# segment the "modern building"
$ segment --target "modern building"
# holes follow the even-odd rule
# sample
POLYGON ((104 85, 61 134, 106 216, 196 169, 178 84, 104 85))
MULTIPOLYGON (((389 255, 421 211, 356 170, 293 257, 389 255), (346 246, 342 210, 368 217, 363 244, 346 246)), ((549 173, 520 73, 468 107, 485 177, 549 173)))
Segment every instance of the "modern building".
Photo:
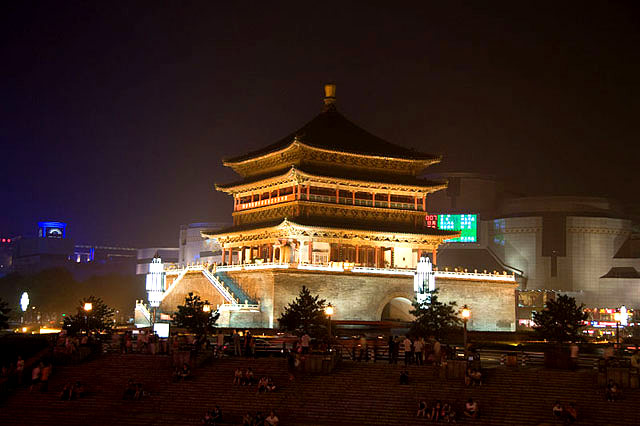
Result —
POLYGON ((179 258, 178 263, 182 266, 193 263, 220 263, 222 252, 220 246, 216 240, 204 237, 202 232, 228 227, 228 224, 222 223, 214 223, 207 222, 203 223, 195 223, 181 226, 179 240, 179 258))
POLYGON ((150 248, 137 249, 137 256, 136 275, 144 275, 149 273, 151 264, 152 264, 154 258, 158 258, 162 259, 162 262, 169 267, 176 267, 179 263, 179 256, 180 250, 178 247, 174 248, 158 247, 154 247, 150 248))
POLYGON ((68 265, 69 261, 74 251, 74 243, 72 239, 66 238, 66 223, 54 221, 43 221, 38 223, 38 227, 37 236, 29 237, 18 236, 13 240, 14 248, 12 263, 12 269, 17 272, 25 274, 34 273, 44 269, 68 265))
POLYGON ((12 264, 15 237, 2 236, 0 239, 0 277, 10 272, 12 264))
MULTIPOLYGON (((478 238, 476 242, 465 244, 444 244, 439 251, 439 268, 474 269, 480 262, 489 265, 487 269, 507 270, 517 276, 521 291, 531 294, 545 292, 568 294, 584 304, 593 312, 605 314, 624 306, 630 310, 640 308, 640 234, 636 220, 621 203, 602 197, 567 196, 523 197, 502 191, 502 186, 490 177, 479 175, 456 173, 438 176, 449 180, 450 188, 453 176, 456 180, 456 190, 441 191, 430 199, 430 212, 482 212, 478 216, 478 238)), ((525 296, 520 304, 523 308, 518 320, 523 324, 531 323, 529 300, 546 300, 547 296, 533 297, 525 296)), ((543 302, 537 303, 533 310, 542 308, 543 302)))
MULTIPOLYGON (((476 215, 448 216, 440 226, 429 223, 428 198, 438 191, 446 189, 446 182, 419 178, 424 169, 441 161, 440 157, 415 151, 383 140, 358 127, 337 111, 335 100, 335 86, 326 85, 323 111, 303 127, 265 148, 224 161, 242 178, 236 182, 215 186, 233 197, 233 225, 227 228, 200 231, 205 238, 218 241, 222 249, 220 265, 197 264, 165 269, 165 280, 154 280, 152 299, 162 315, 173 313, 189 291, 197 294, 219 308, 221 325, 273 327, 285 306, 297 296, 303 284, 335 306, 335 319, 346 321, 378 321, 408 314, 410 301, 425 288, 424 283, 414 282, 418 265, 431 266, 430 259, 437 264, 437 248, 447 240, 469 240, 476 224, 476 215)), ((515 292, 517 285, 513 274, 439 270, 433 273, 442 298, 471 306, 474 314, 469 324, 470 329, 515 331, 515 292)))

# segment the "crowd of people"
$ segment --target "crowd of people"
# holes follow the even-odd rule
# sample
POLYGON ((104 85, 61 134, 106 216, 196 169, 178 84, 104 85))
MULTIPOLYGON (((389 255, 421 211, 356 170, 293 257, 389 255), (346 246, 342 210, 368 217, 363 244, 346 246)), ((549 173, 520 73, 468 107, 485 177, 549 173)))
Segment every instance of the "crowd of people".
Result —
MULTIPOLYGON (((458 414, 455 404, 438 400, 429 405, 425 399, 421 399, 418 404, 418 407, 416 415, 418 417, 424 417, 430 421, 437 422, 456 423, 458 414)), ((462 414, 465 418, 474 419, 478 416, 479 413, 478 402, 470 398, 469 398, 462 408, 462 414)))
POLYGON ((266 417, 262 412, 258 411, 255 413, 248 412, 243 416, 242 421, 242 426, 275 426, 279 425, 279 419, 276 414, 272 409, 266 417))

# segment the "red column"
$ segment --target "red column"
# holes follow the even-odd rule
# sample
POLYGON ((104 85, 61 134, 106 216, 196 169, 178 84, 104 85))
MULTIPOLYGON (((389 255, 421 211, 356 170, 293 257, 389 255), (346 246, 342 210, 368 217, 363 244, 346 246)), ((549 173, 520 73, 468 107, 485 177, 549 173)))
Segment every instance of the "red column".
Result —
POLYGON ((379 247, 374 247, 374 267, 379 267, 379 247))
POLYGON ((375 201, 375 194, 376 196, 375 192, 373 193, 372 194, 373 207, 375 207, 376 206, 375 201))
POLYGON ((414 204, 415 204, 414 208, 417 212, 418 208, 417 201, 417 196, 414 196, 414 204))
POLYGON ((280 195, 280 188, 277 188, 277 197, 281 196, 280 195))
POLYGON ((427 194, 423 195, 422 205, 423 209, 423 211, 426 211, 426 195, 427 194))
POLYGON ((390 192, 389 194, 388 192, 388 208, 390 208, 391 196, 390 192))
POLYGON ((437 263, 437 249, 433 249, 432 254, 432 261, 433 265, 436 265, 437 263))
POLYGON ((222 251, 221 255, 222 253, 221 263, 224 264, 225 262, 225 253, 226 251, 223 247, 222 251))
POLYGON ((310 184, 309 182, 306 189, 307 193, 307 201, 309 201, 310 197, 310 184))
POLYGON ((297 186, 297 199, 300 200, 301 186, 299 183, 297 186))
POLYGON ((340 202, 339 201, 339 189, 336 189, 336 203, 340 202))
POLYGON ((355 262, 358 263, 359 263, 359 247, 357 244, 355 247, 356 252, 355 255, 355 262))
POLYGON ((308 259, 309 263, 313 263, 312 253, 313 251, 313 243, 310 239, 308 246, 308 259))
POLYGON ((422 250, 420 249, 419 248, 417 252, 418 256, 418 262, 422 256, 422 250))
POLYGON ((352 204, 355 205, 355 191, 352 191, 352 204))

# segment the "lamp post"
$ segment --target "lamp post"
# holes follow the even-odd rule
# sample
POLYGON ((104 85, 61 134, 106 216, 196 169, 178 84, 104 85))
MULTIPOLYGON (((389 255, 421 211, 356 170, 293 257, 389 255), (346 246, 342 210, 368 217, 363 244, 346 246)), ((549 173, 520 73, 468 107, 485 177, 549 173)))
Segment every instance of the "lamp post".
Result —
POLYGON ((465 358, 466 360, 467 346, 467 323, 471 313, 470 309, 468 308, 466 304, 462 307, 461 312, 461 314, 463 322, 464 331, 463 332, 463 339, 465 358))
POLYGON ((328 322, 329 326, 328 325, 329 334, 329 338, 331 341, 332 337, 331 318, 334 313, 334 307, 330 304, 326 306, 324 311, 328 318, 328 322))
POLYGON ((203 312, 208 313, 211 311, 211 306, 208 304, 204 304, 202 308, 203 312))
POLYGON ((92 308, 93 307, 91 302, 85 302, 83 308, 85 312, 85 323, 86 327, 87 335, 89 334, 88 319, 88 315, 92 308))
POLYGON ((619 311, 614 313, 614 319, 616 323, 616 350, 619 351, 620 349, 619 330, 619 326, 622 319, 622 315, 619 311))

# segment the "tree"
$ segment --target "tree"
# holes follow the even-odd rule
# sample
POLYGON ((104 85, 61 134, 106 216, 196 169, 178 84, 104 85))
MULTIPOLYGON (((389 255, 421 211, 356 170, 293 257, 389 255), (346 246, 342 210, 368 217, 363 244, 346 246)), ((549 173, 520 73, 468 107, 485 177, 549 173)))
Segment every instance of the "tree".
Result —
POLYGON ((63 327, 72 335, 76 334, 81 331, 92 332, 99 332, 108 331, 113 327, 114 323, 113 317, 115 310, 106 305, 101 298, 94 296, 90 296, 80 300, 76 309, 77 314, 64 317, 64 323, 63 327), (88 302, 92 305, 90 310, 85 310, 85 306, 88 302))
POLYGON ((433 336, 440 340, 449 332, 459 328, 461 322, 456 309, 456 302, 443 303, 438 300, 438 289, 430 292, 426 300, 422 303, 415 300, 412 304, 414 309, 409 312, 416 317, 412 323, 410 329, 410 334, 414 336, 423 337, 433 336))
POLYGON ((320 299, 318 295, 312 296, 308 288, 303 286, 297 298, 287 306, 281 316, 278 320, 280 328, 298 335, 302 335, 306 333, 313 337, 325 337, 328 333, 328 321, 325 315, 324 310, 327 305, 326 300, 320 299))
POLYGON ((219 317, 219 312, 212 312, 208 300, 202 301, 200 297, 190 292, 185 298, 185 304, 177 307, 178 309, 174 316, 174 321, 178 327, 185 328, 199 337, 206 336, 214 331, 216 322, 219 317))
POLYGON ((8 306, 7 302, 4 302, 0 297, 0 330, 6 329, 10 327, 9 326, 8 321, 9 319, 8 315, 11 310, 8 306))
POLYGON ((588 319, 588 315, 584 310, 584 304, 577 306, 575 298, 565 295, 560 295, 555 301, 551 300, 547 301, 546 306, 542 311, 533 313, 534 329, 538 335, 547 340, 560 344, 564 342, 575 341, 579 341, 583 339, 582 328, 586 325, 582 322, 588 319))

